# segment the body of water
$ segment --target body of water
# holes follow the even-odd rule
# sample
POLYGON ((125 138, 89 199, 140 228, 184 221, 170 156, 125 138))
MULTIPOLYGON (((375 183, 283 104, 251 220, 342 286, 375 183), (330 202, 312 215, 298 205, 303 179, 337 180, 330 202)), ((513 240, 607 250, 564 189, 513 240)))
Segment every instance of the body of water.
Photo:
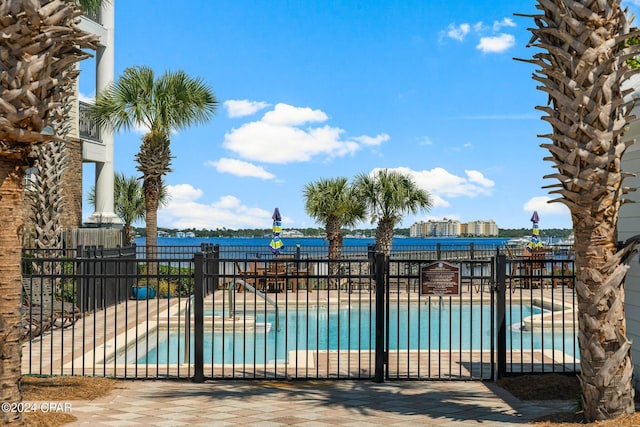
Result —
MULTIPOLYGON (((204 351, 205 363, 245 364, 286 363, 291 350, 317 350, 321 351, 352 350, 368 351, 375 349, 375 310, 367 305, 347 308, 321 307, 305 310, 279 311, 280 330, 276 330, 276 313, 272 311, 252 313, 246 313, 257 322, 271 324, 270 331, 245 332, 241 321, 235 331, 218 331, 205 333, 204 351)), ((459 351, 466 350, 491 350, 491 307, 478 305, 452 305, 412 304, 404 307, 391 307, 389 315, 389 350, 459 351)), ((554 349, 562 351, 571 356, 578 352, 575 337, 570 331, 554 333, 550 331, 546 333, 521 331, 521 320, 529 315, 543 312, 540 308, 528 306, 514 306, 507 314, 507 322, 512 325, 507 335, 507 348, 519 351, 534 349, 554 349)), ((138 343, 138 353, 130 349, 128 355, 121 355, 119 359, 131 363, 149 364, 184 363, 186 342, 191 341, 191 355, 193 355, 193 340, 186 340, 183 331, 169 330, 153 334, 146 342, 138 343)))
MULTIPOLYGON (((171 238, 163 237, 157 239, 158 246, 199 246, 202 244, 218 244, 222 246, 262 246, 267 247, 272 237, 222 237, 200 238, 171 238)), ((472 243, 483 246, 501 246, 511 239, 507 238, 405 238, 395 237, 393 241, 393 246, 437 246, 438 244, 445 245, 468 246, 472 243)), ((328 240, 316 237, 288 238, 286 237, 282 239, 286 247, 305 246, 328 246, 328 240)), ((344 238, 343 244, 345 247, 352 246, 365 246, 376 243, 374 238, 344 238)), ((145 246, 146 238, 135 238, 136 245, 145 246)))

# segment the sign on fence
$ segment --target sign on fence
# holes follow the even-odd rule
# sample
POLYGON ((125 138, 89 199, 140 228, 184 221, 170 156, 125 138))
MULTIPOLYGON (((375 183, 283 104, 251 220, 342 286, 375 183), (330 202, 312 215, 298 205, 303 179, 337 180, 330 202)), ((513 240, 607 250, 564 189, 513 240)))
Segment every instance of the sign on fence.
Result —
POLYGON ((420 274, 420 295, 427 295, 442 296, 449 295, 459 295, 460 291, 460 268, 459 264, 453 264, 441 261, 438 261, 422 267, 420 274))

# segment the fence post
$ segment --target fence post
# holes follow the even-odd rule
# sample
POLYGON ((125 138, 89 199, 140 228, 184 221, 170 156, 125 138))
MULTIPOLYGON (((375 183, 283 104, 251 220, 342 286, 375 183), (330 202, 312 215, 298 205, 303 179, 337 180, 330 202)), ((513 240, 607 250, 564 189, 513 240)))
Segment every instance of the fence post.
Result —
POLYGON ((384 382, 384 370, 386 362, 385 341, 385 299, 384 301, 385 293, 384 278, 386 257, 384 253, 378 252, 375 255, 375 268, 374 266, 376 289, 376 299, 375 303, 376 313, 375 350, 375 373, 374 382, 379 383, 384 382))
POLYGON ((208 293, 214 292, 218 289, 220 270, 220 246, 221 245, 217 244, 212 247, 213 253, 212 251, 213 262, 211 274, 210 281, 208 281, 208 293))
MULTIPOLYGON (((203 315, 204 289, 204 255, 201 251, 194 255, 194 293, 193 297, 194 317, 194 382, 200 383, 204 382, 204 348, 203 344, 204 338, 204 319, 203 315)), ((190 322, 189 318, 186 322, 190 322)))
POLYGON ((85 250, 83 246, 78 246, 76 249, 76 276, 78 279, 76 282, 75 303, 79 308, 82 312, 88 312, 85 301, 86 297, 86 288, 87 280, 85 275, 86 273, 85 269, 84 254, 85 250))
POLYGON ((496 257, 496 276, 497 310, 496 316, 497 326, 497 379, 502 378, 506 372, 506 285, 506 257, 503 253, 496 257))

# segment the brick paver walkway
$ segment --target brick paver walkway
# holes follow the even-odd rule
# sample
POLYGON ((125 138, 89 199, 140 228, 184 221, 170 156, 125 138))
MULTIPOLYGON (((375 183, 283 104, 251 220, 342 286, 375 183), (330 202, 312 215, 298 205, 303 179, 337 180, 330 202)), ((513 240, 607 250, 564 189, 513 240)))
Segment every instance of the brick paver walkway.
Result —
POLYGON ((310 382, 222 381, 199 384, 186 381, 124 381, 107 396, 90 402, 72 402, 72 413, 79 420, 69 425, 118 426, 278 426, 293 425, 313 427, 382 425, 387 426, 476 426, 480 424, 492 426, 521 426, 542 415, 570 409, 575 402, 522 402, 494 386, 478 382, 443 381, 421 382, 390 382, 379 384, 367 381, 314 381, 310 382))

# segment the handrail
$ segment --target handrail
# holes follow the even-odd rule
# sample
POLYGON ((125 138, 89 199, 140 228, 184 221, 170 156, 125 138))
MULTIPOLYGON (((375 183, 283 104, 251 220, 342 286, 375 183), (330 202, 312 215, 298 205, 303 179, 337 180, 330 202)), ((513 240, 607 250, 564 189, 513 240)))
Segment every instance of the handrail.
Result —
POLYGON ((258 290, 253 286, 241 279, 236 279, 237 282, 231 282, 227 285, 230 306, 229 309, 229 314, 230 318, 235 318, 235 313, 234 309, 235 305, 235 293, 236 283, 238 282, 241 282, 245 288, 252 292, 256 295, 261 297, 264 301, 272 305, 275 309, 275 316, 276 330, 280 332, 279 319, 279 309, 277 303, 266 295, 264 292, 258 290))

